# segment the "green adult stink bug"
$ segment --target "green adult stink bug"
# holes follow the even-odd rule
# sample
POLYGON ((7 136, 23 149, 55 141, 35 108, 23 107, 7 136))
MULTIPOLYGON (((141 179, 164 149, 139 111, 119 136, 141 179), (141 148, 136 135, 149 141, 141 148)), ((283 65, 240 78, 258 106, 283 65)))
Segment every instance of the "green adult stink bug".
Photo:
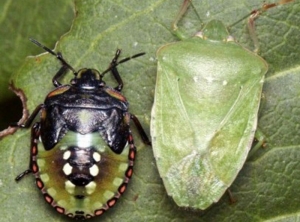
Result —
MULTIPOLYGON (((154 105, 152 111, 151 132, 153 148, 158 169, 168 193, 179 206, 190 207, 200 209, 205 209, 213 203, 218 201, 234 180, 245 162, 253 141, 257 124, 257 117, 264 78, 268 68, 266 61, 255 53, 251 52, 235 42, 222 22, 214 20, 210 22, 198 33, 194 37, 162 46, 157 53, 158 66, 154 105)), ((266 4, 260 9, 252 12, 249 21, 250 33, 257 51, 258 43, 254 30, 253 21, 261 12, 279 4, 284 4, 292 0, 286 0, 276 4, 266 4)), ((177 29, 177 23, 185 12, 189 4, 189 0, 185 1, 173 25, 175 31, 178 37, 182 36, 177 29)))

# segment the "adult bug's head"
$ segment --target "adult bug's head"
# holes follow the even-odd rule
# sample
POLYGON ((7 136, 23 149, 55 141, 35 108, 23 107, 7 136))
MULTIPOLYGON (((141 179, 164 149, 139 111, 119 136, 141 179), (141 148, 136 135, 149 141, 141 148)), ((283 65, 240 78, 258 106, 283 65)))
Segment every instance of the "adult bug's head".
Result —
POLYGON ((203 39, 205 39, 213 41, 222 41, 224 42, 233 41, 233 37, 231 37, 226 27, 223 23, 222 21, 216 20, 212 20, 206 24, 202 30, 202 31, 197 33, 196 36, 200 37, 203 39))
POLYGON ((89 69, 85 68, 80 70, 79 70, 75 77, 71 81, 71 85, 82 89, 93 89, 101 87, 105 85, 105 82, 101 80, 103 76, 96 70, 94 69, 89 69))

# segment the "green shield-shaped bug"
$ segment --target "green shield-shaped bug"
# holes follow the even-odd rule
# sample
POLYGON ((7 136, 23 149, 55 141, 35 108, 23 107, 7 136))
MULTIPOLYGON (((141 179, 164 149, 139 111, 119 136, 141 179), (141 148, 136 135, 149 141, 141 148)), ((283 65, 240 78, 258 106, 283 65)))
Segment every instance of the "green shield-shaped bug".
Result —
MULTIPOLYGON (((253 141, 257 125, 257 118, 260 102, 264 77, 268 69, 266 61, 255 53, 244 48, 233 40, 222 22, 214 20, 210 22, 198 33, 194 37, 162 46, 157 52, 158 63, 154 105, 152 111, 151 129, 152 143, 157 166, 167 192, 174 200, 178 206, 189 207, 203 210, 218 201, 234 180, 241 169, 247 157, 253 141)), ((253 38, 255 47, 257 47, 257 41, 253 26, 253 20, 261 12, 277 4, 267 4, 259 10, 251 12, 253 19, 249 21, 251 38, 253 38)), ((185 1, 182 9, 174 23, 174 28, 187 7, 189 1, 185 1)), ((285 1, 278 4, 284 4, 290 1, 285 1)))

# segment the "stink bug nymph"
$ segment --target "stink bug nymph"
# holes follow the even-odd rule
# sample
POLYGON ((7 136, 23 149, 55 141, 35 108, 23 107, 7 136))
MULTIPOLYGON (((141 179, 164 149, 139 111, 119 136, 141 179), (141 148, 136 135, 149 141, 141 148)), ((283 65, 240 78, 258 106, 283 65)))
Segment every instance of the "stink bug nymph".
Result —
POLYGON ((118 61, 121 50, 117 50, 108 69, 101 73, 94 69, 83 68, 77 71, 65 61, 61 53, 56 53, 33 39, 29 39, 34 43, 56 57, 63 64, 52 80, 55 89, 47 95, 43 104, 38 105, 26 122, 20 125, 12 123, 12 127, 29 128, 36 117, 40 112, 40 121, 34 123, 31 129, 31 145, 29 169, 17 176, 16 181, 22 179, 26 174, 33 173, 36 179, 36 184, 43 194, 46 201, 60 213, 76 219, 86 219, 100 215, 113 206, 126 189, 129 180, 132 176, 136 150, 129 125, 131 119, 135 124, 141 137, 146 144, 151 144, 138 119, 128 112, 128 103, 126 99, 120 92, 124 86, 116 66, 146 53, 141 53, 118 61), (103 80, 104 75, 108 72, 112 73, 118 84, 115 88, 107 86, 103 80), (59 80, 70 69, 75 76, 68 85, 62 85, 59 80))

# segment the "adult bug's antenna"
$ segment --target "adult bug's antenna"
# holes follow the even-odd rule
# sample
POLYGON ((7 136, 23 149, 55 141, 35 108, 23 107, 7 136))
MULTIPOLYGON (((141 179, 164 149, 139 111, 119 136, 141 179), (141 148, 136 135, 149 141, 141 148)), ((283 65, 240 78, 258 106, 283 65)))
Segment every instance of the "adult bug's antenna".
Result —
MULTIPOLYGON (((105 74, 110 71, 111 71, 111 69, 117 66, 122 63, 126 62, 134 58, 136 58, 142 56, 146 54, 145 52, 141 52, 143 53, 139 53, 134 55, 130 57, 125 58, 117 62, 118 61, 116 61, 112 64, 107 69, 101 73, 101 76, 105 76, 103 75, 105 74)), ((115 56, 114 60, 118 60, 116 59, 119 57, 121 50, 118 49, 115 56)))
POLYGON ((53 51, 40 43, 36 40, 32 38, 29 38, 29 40, 38 46, 42 48, 46 51, 50 53, 55 56, 56 56, 56 57, 62 64, 62 65, 67 67, 71 70, 72 70, 74 74, 77 73, 75 69, 65 61, 61 53, 57 53, 57 54, 53 51))

